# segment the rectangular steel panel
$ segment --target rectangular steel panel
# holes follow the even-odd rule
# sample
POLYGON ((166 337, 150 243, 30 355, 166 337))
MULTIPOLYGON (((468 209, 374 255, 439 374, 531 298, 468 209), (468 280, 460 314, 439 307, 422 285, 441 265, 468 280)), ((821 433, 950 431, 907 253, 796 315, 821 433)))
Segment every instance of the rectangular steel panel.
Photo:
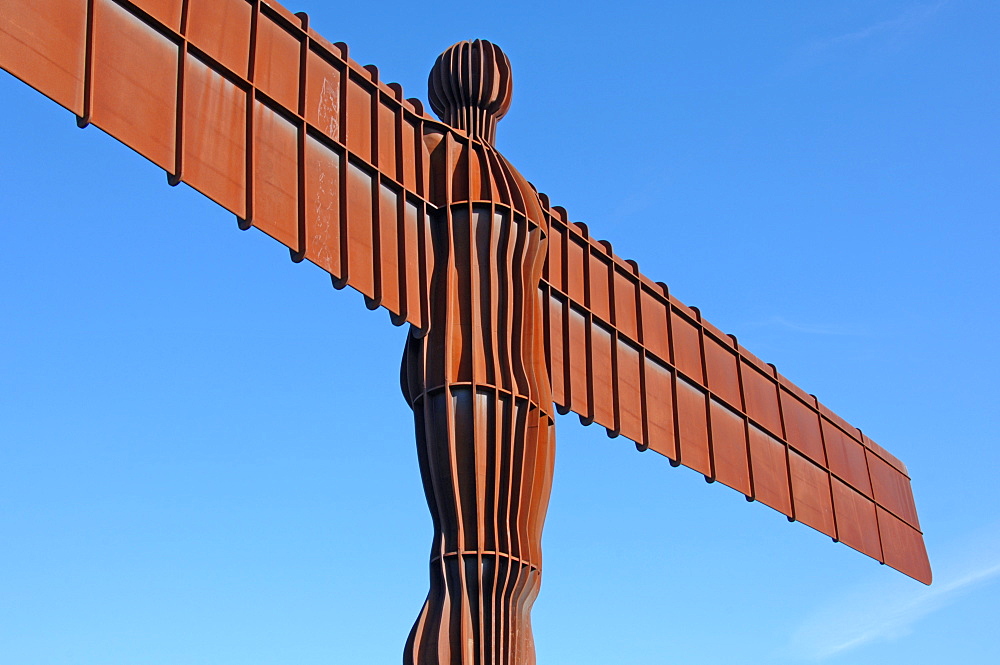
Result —
POLYGON ((250 53, 250 40, 252 16, 251 6, 244 0, 188 0, 188 37, 193 44, 242 78, 247 78, 250 53))
POLYGON ((642 405, 643 399, 641 383, 641 357, 638 349, 620 338, 617 343, 618 398, 617 402, 620 433, 630 439, 639 443, 644 443, 642 413, 642 405))
POLYGON ((609 261, 602 255, 591 249, 589 264, 589 274, 588 278, 590 310, 603 321, 611 322, 610 297, 611 267, 609 261))
POLYGON ((781 409, 786 439, 793 448, 806 456, 816 463, 825 467, 827 463, 820 426, 820 418, 818 412, 810 406, 802 402, 795 396, 785 390, 779 390, 781 405, 781 409))
POLYGON ((919 524, 914 503, 909 479, 892 466, 870 451, 866 451, 874 499, 878 504, 891 512, 914 528, 919 530, 919 524))
POLYGON ((833 501, 838 540, 851 547, 879 561, 883 560, 876 513, 876 506, 873 501, 859 493, 834 476, 832 480, 833 501))
POLYGON ((174 172, 178 53, 177 45, 110 0, 96 0, 94 23, 94 52, 91 121, 168 172, 174 172))
POLYGON ((266 13, 262 12, 258 15, 254 59, 254 85, 286 109, 297 112, 299 104, 299 69, 301 53, 301 44, 293 35, 288 32, 282 22, 274 19, 266 13))
POLYGON ((704 378, 702 368, 702 355, 699 328, 696 323, 674 311, 671 311, 670 328, 672 344, 672 358, 675 365, 679 370, 699 385, 704 385, 704 378))
POLYGON ((743 394, 746 402, 748 415, 758 424, 770 431, 774 435, 781 438, 782 432, 780 413, 778 403, 778 393, 776 383, 769 377, 761 373, 754 364, 749 363, 744 360, 741 366, 741 374, 743 385, 743 394))
POLYGON ((402 136, 401 151, 403 186, 411 192, 423 194, 425 190, 423 179, 417 175, 423 172, 426 160, 420 123, 404 115, 401 125, 402 136))
POLYGON ((569 327, 567 364, 569 368, 570 380, 570 408, 577 413, 586 418, 593 417, 591 403, 588 394, 588 380, 589 372, 588 361, 587 320, 585 316, 574 308, 569 307, 569 327))
POLYGON ((614 282, 615 324, 616 328, 629 338, 633 340, 638 340, 638 282, 632 279, 631 275, 625 273, 617 267, 614 271, 614 282))
POLYGON ((310 124, 331 139, 340 141, 341 87, 342 70, 312 49, 307 55, 305 115, 310 124))
POLYGON ((678 458, 677 452, 674 413, 675 406, 674 402, 673 375, 667 368, 651 358, 647 357, 643 366, 645 386, 645 413, 647 438, 646 443, 651 449, 673 460, 678 458))
POLYGON ((421 269, 422 263, 422 238, 426 222, 423 208, 410 200, 406 200, 404 204, 403 217, 403 234, 401 238, 404 265, 403 274, 405 281, 405 307, 407 319, 419 328, 423 325, 422 311, 423 307, 424 277, 421 269))
POLYGON ((373 203, 373 175, 350 159, 348 164, 347 177, 346 200, 347 274, 350 285, 365 295, 373 298, 375 294, 374 274, 373 203))
POLYGON ((829 472, 794 450, 789 452, 789 460, 794 516, 796 520, 808 525, 831 537, 836 537, 829 472))
POLYGON ((378 127, 377 136, 378 168, 382 172, 397 180, 401 180, 398 170, 397 157, 399 150, 396 139, 397 113, 401 111, 396 104, 389 105, 384 100, 378 104, 378 127))
POLYGON ((353 152, 369 163, 373 161, 372 140, 372 95, 369 85, 363 82, 357 74, 352 73, 348 78, 347 87, 347 107, 346 111, 347 147, 353 152))
POLYGON ((566 240, 566 261, 567 279, 565 291, 573 301, 579 303, 582 307, 585 303, 585 290, 588 286, 586 282, 584 263, 586 259, 586 246, 575 234, 568 234, 566 240))
POLYGON ((709 477, 713 474, 708 432, 706 395, 700 388, 679 377, 676 383, 677 407, 677 414, 681 463, 709 477))
POLYGON ((0 0, 0 66, 77 115, 83 115, 84 76, 87 12, 87 0, 34 0, 28 3, 21 0, 0 0))
POLYGON ((401 205, 400 194, 395 188, 383 183, 380 187, 379 208, 379 254, 378 265, 380 277, 380 296, 382 306, 392 313, 398 314, 402 312, 400 286, 401 267, 399 253, 399 240, 401 236, 399 225, 402 216, 399 207, 401 205))
POLYGON ((566 382, 566 371, 564 337, 566 333, 564 324, 565 306, 561 298, 550 294, 546 311, 548 326, 548 358, 553 402, 559 405, 567 407, 566 382))
POLYGON ((612 373, 613 367, 612 352, 613 337, 608 329, 601 325, 591 326, 593 358, 593 364, 591 376, 593 403, 592 407, 595 421, 604 426, 613 429, 615 425, 615 384, 612 373))
POLYGON ((745 421, 742 416, 714 399, 711 399, 710 406, 711 440, 716 480, 747 495, 752 495, 745 421))
POLYGON ((337 278, 343 277, 341 250, 341 191, 342 155, 310 135, 306 143, 305 223, 306 233, 306 258, 337 278))
POLYGON ((822 419, 822 428, 830 471, 869 498, 873 496, 865 448, 860 442, 854 440, 827 419, 822 419))
POLYGON ((886 564, 926 584, 931 584, 932 576, 926 550, 920 532, 879 507, 877 511, 877 517, 884 558, 886 564))
POLYGON ((667 304, 644 287, 640 295, 641 302, 642 336, 643 346, 665 362, 670 362, 668 315, 667 304))
POLYGON ((704 335, 705 361, 709 388, 730 405, 738 409, 742 409, 742 402, 738 369, 738 357, 735 351, 709 335, 704 335))
POLYGON ((763 430, 751 424, 749 428, 749 437, 753 491, 753 498, 771 507, 788 516, 792 516, 792 511, 786 453, 786 446, 763 430))
POLYGON ((564 258, 563 260, 565 237, 564 229, 560 225, 553 221, 550 227, 546 257, 545 275, 546 273, 548 283, 558 290, 565 292, 563 277, 564 258))
POLYGON ((187 55, 185 69, 183 131, 181 169, 184 181, 241 218, 246 218, 246 120, 247 96, 245 92, 191 54, 187 55))
POLYGON ((299 244, 298 231, 298 133, 293 125, 260 101, 254 103, 253 136, 253 196, 252 219, 253 225, 290 248, 297 249, 299 244))

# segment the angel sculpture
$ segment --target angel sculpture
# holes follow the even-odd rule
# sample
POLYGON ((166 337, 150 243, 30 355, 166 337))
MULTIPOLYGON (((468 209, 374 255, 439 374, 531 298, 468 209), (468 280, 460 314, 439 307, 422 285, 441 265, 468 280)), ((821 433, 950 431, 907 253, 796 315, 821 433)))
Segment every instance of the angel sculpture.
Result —
POLYGON ((401 372, 402 393, 413 410, 420 470, 434 528, 429 595, 407 641, 403 661, 414 665, 535 663, 529 611, 540 587, 542 529, 551 486, 554 455, 554 409, 603 426, 613 438, 620 435, 731 488, 929 585, 931 574, 905 467, 901 462, 670 294, 665 284, 652 281, 536 190, 494 147, 496 124, 511 105, 511 64, 499 48, 486 41, 459 42, 440 55, 428 80, 433 119, 396 84, 383 84, 375 67, 354 63, 345 44, 331 44, 310 28, 306 14, 292 14, 272 0, 38 0, 0 14, 0 66, 75 113, 81 126, 96 124, 164 169, 171 184, 187 183, 236 215, 242 228, 256 227, 288 247, 294 261, 308 260, 330 273, 334 286, 358 289, 371 309, 386 308, 394 324, 410 323, 401 372))

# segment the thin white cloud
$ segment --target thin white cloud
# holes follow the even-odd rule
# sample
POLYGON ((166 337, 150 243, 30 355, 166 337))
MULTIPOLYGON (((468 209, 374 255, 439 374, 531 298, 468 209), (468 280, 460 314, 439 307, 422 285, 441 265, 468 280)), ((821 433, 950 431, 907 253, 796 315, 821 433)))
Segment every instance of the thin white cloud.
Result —
POLYGON ((923 4, 912 7, 895 18, 879 22, 857 30, 817 41, 812 44, 813 50, 823 50, 842 45, 855 43, 879 37, 887 39, 897 39, 914 30, 921 25, 948 4, 949 0, 943 0, 933 4, 923 4))
POLYGON ((821 661, 874 642, 894 640, 909 634, 920 620, 960 599, 962 595, 996 580, 1000 575, 1000 524, 993 527, 955 548, 955 555, 942 557, 936 563, 938 583, 926 588, 913 581, 899 577, 878 584, 860 587, 839 596, 807 617, 792 635, 788 649, 790 655, 810 660, 821 661))

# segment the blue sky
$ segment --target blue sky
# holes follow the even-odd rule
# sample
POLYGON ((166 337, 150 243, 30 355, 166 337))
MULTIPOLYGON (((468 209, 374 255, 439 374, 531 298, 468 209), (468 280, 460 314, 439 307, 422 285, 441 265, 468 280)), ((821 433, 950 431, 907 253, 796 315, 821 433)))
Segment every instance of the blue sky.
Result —
MULTIPOLYGON (((310 12, 313 27, 420 98, 435 55, 456 40, 483 37, 502 45, 514 64, 515 102, 498 129, 498 148, 542 191, 682 299, 903 460, 909 466, 936 580, 927 588, 738 494, 568 417, 559 419, 556 479, 545 535, 545 577, 534 615, 539 663, 852 663, 999 662, 995 618, 1000 612, 1000 397, 997 347, 1000 197, 1000 57, 1000 6, 988 1, 788 3, 507 3, 487 9, 467 3, 326 3, 302 0, 287 7, 310 12)), ((4 73, 0 90, 0 656, 16 664, 395 663, 426 590, 430 522, 419 485, 410 417, 397 388, 403 333, 351 291, 334 292, 318 268, 288 262, 287 251, 255 230, 240 233, 233 218, 187 187, 169 188, 163 173, 94 128, 78 131, 71 116, 4 73)))

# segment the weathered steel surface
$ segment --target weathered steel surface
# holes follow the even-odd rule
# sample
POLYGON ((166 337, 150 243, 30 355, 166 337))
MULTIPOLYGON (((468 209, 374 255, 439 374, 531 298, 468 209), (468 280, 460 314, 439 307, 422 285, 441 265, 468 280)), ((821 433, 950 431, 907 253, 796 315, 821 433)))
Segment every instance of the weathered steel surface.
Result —
MULTIPOLYGON (((171 183, 185 182, 290 248, 293 260, 308 259, 330 273, 335 286, 357 288, 371 308, 386 307, 395 324, 412 323, 420 357, 435 339, 443 358, 406 389, 415 405, 430 394, 429 375, 449 417, 430 428, 452 445, 459 431, 455 415, 483 408, 497 418, 549 417, 548 401, 635 442, 745 494, 927 584, 932 579, 905 466, 893 456, 705 320, 611 248, 529 186, 491 146, 495 123, 509 104, 509 71, 504 63, 478 74, 432 80, 431 101, 453 127, 425 115, 420 101, 404 99, 400 86, 381 82, 377 69, 350 60, 346 44, 330 44, 308 27, 308 19, 269 0, 0 0, 0 66, 76 114, 81 125, 94 123, 166 170, 171 183), (498 275, 466 274, 456 268, 458 228, 466 228, 461 257, 474 270, 501 260, 486 237, 501 225, 541 234, 532 252, 545 252, 535 294, 542 321, 495 297, 498 275), (515 337, 521 349, 543 345, 549 381, 522 394, 510 376, 515 337), (449 103, 471 93, 478 95, 474 113, 451 113, 449 103), (439 317, 460 316, 469 329, 434 332, 439 317), (446 316, 434 297, 466 303, 446 316), (489 406, 479 408, 480 391, 483 385, 489 406)), ((504 279, 509 290, 515 273, 536 277, 535 264, 515 241, 520 262, 504 279)), ((441 56, 456 67, 473 56, 470 45, 441 56)), ((538 383, 537 355, 522 362, 538 383)), ((479 520, 478 506, 461 523, 479 520)))
POLYGON ((705 475, 707 480, 720 482, 925 583, 930 583, 931 573, 904 464, 750 352, 702 318, 700 311, 676 300, 665 284, 649 281, 635 263, 616 256, 609 242, 593 240, 586 225, 569 222, 563 209, 553 208, 547 264, 541 289, 548 304, 548 352, 553 398, 561 412, 574 411, 584 423, 597 422, 612 436, 620 435, 705 475), (887 516, 876 522, 876 508, 887 516))
POLYGON ((424 487, 434 526, 429 594, 407 643, 403 662, 416 665, 444 665, 457 662, 532 665, 535 661, 530 612, 540 587, 542 527, 551 489, 555 450, 553 407, 545 359, 543 310, 538 288, 546 255, 547 216, 533 187, 491 146, 497 121, 510 102, 510 64, 495 45, 480 40, 455 44, 439 58, 430 76, 430 96, 436 112, 468 130, 466 138, 450 132, 429 132, 424 138, 430 158, 434 210, 431 220, 435 269, 432 278, 429 328, 426 334, 412 326, 403 357, 403 393, 414 412, 418 454, 424 487))
POLYGON ((427 317, 428 277, 432 268, 427 222, 429 189, 424 124, 439 128, 445 125, 424 115, 419 100, 404 100, 399 86, 382 83, 374 67, 363 68, 347 56, 347 45, 332 45, 307 28, 308 17, 293 15, 276 3, 239 0, 142 0, 134 3, 105 0, 40 0, 25 5, 14 0, 0 0, 0 65, 77 115, 80 125, 96 125, 166 170, 171 183, 185 182, 240 217, 242 226, 253 225, 289 247, 295 260, 308 259, 332 274, 337 287, 350 285, 365 295, 371 308, 384 306, 397 322, 423 326, 427 317))

